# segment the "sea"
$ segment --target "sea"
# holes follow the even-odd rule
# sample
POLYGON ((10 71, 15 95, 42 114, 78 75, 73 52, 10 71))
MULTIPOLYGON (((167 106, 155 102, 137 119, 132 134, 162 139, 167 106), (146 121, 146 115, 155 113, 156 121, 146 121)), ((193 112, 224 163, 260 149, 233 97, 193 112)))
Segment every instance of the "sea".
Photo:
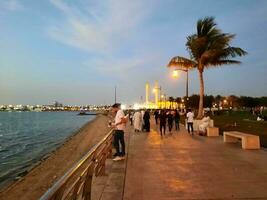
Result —
POLYGON ((64 141, 74 134, 85 124, 96 117, 93 115, 77 115, 77 112, 0 112, 0 188, 1 188, 14 180, 18 179, 29 171, 34 166, 54 150, 64 143, 64 141))

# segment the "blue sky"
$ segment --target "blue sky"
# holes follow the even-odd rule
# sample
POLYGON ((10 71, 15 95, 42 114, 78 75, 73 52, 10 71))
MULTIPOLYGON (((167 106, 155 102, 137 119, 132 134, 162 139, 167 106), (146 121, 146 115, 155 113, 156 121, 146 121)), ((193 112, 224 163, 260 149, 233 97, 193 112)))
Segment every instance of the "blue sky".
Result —
MULTIPOLYGON (((28 0, 0 0, 0 104, 43 104, 50 103, 56 100, 68 104, 94 104, 113 103, 114 99, 113 94, 115 84, 118 89, 118 98, 120 102, 129 103, 140 101, 140 97, 145 95, 144 85, 148 80, 152 85, 157 79, 165 92, 169 96, 183 96, 185 92, 185 74, 181 73, 177 81, 171 78, 171 72, 166 66, 169 60, 174 56, 178 55, 187 57, 188 54, 185 47, 186 37, 195 32, 197 19, 207 16, 214 16, 219 27, 225 32, 235 33, 236 37, 232 44, 234 46, 239 46, 248 51, 248 55, 241 58, 242 65, 223 66, 219 68, 206 70, 204 76, 206 94, 266 96, 267 76, 267 0, 224 0, 220 1, 208 0, 104 0, 100 1, 80 0, 48 0, 44 1, 28 0)), ((198 93, 199 85, 197 71, 190 72, 189 94, 198 93)))

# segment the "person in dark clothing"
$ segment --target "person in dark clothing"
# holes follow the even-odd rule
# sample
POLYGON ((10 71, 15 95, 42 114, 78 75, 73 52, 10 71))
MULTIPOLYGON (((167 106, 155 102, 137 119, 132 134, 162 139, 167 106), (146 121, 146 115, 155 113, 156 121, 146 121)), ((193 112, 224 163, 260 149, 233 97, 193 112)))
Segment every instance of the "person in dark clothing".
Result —
POLYGON ((133 125, 133 112, 131 110, 129 113, 130 125, 133 125))
POLYGON ((179 130, 180 130, 179 125, 180 120, 180 116, 179 111, 175 110, 174 118, 176 131, 179 130))
POLYGON ((171 111, 169 111, 167 115, 168 124, 169 132, 171 133, 173 125, 173 115, 171 111))
POLYGON ((150 115, 148 110, 146 110, 144 114, 143 121, 144 119, 144 129, 147 131, 145 132, 150 132, 150 115))
POLYGON ((156 124, 158 124, 159 112, 157 109, 154 113, 155 120, 156 124))
POLYGON ((163 132, 165 136, 166 128, 166 118, 167 118, 165 110, 161 110, 159 116, 160 126, 160 130, 161 136, 163 136, 163 132))

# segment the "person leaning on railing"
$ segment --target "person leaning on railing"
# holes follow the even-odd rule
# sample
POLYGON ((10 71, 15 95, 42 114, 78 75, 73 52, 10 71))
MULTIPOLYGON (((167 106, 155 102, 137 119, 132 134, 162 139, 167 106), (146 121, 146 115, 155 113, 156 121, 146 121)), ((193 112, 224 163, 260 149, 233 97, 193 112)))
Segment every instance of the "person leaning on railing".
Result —
POLYGON ((123 112, 120 107, 122 106, 118 103, 115 103, 112 107, 112 111, 116 114, 115 117, 114 123, 112 123, 112 125, 114 128, 114 146, 116 150, 114 161, 117 161, 125 159, 125 145, 124 134, 128 116, 125 116, 124 112, 123 112))

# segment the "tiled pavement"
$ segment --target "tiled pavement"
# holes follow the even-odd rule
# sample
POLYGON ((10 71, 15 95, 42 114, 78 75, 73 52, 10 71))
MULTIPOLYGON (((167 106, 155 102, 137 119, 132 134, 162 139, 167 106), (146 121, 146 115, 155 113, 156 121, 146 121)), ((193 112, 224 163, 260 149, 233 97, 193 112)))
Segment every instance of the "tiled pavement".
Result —
POLYGON ((221 137, 210 138, 201 136, 189 136, 183 126, 180 131, 165 135, 162 139, 157 131, 157 127, 153 125, 150 133, 134 133, 132 128, 128 127, 126 138, 128 155, 126 160, 110 164, 109 174, 105 183, 101 196, 96 199, 107 200, 117 200, 121 199, 128 200, 201 200, 242 199, 251 200, 256 199, 267 200, 267 151, 263 149, 259 150, 242 150, 240 144, 224 144, 221 137))

